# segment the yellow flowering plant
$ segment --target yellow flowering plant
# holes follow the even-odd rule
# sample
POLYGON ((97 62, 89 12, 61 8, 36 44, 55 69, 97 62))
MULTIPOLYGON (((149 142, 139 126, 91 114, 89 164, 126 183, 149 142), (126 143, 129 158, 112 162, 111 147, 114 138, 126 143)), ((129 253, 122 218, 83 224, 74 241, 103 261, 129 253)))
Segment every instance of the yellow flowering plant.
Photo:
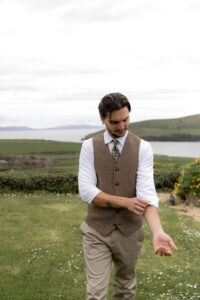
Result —
POLYGON ((185 165, 185 166, 181 172, 177 182, 175 183, 174 188, 174 193, 182 198, 187 200, 192 198, 200 202, 200 158, 197 158, 195 161, 189 164, 185 165))

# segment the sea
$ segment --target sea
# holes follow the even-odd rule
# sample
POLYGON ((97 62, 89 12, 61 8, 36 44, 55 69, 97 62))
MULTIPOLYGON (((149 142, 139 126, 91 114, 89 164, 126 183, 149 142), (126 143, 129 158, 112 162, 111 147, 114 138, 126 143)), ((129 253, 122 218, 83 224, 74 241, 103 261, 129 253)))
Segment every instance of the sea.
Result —
MULTIPOLYGON (((99 128, 95 129, 79 129, 47 130, 38 130, 16 131, 0 131, 0 139, 34 139, 51 140, 55 141, 74 142, 83 142, 84 137, 92 132, 100 130, 99 128)), ((192 158, 200 157, 200 142, 162 142, 150 142, 153 149, 154 154, 161 155, 173 156, 184 157, 194 157, 192 158)))

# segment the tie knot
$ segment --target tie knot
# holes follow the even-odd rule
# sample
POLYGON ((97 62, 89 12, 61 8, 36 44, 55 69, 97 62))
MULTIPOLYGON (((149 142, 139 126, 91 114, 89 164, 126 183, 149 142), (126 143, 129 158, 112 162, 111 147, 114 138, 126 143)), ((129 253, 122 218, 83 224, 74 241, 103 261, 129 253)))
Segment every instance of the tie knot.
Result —
POLYGON ((112 141, 113 141, 115 148, 119 142, 117 139, 113 139, 112 141))

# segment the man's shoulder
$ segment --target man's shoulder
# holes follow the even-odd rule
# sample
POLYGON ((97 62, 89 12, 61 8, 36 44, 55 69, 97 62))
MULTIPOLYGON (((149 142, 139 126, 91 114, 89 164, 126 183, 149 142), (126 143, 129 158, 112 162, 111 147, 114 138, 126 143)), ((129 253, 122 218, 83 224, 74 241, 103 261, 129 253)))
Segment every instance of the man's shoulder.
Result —
POLYGON ((82 144, 82 148, 87 149, 92 147, 92 140, 94 139, 90 138, 85 140, 84 140, 82 144))
POLYGON ((133 133, 129 131, 128 132, 128 136, 126 136, 130 139, 139 141, 142 139, 140 137, 133 133))
POLYGON ((144 148, 145 149, 151 148, 151 146, 150 142, 147 141, 141 138, 135 134, 129 131, 129 133, 128 131, 130 137, 134 139, 138 139, 136 140, 140 141, 140 147, 144 148))
POLYGON ((93 141, 97 140, 101 140, 104 139, 104 132, 101 132, 99 133, 92 138, 93 141))
POLYGON ((140 142, 140 151, 141 155, 143 152, 143 154, 147 153, 151 154, 149 153, 153 153, 153 152, 150 142, 147 141, 143 139, 141 139, 140 142))
POLYGON ((151 147, 151 146, 150 142, 147 141, 141 138, 141 145, 142 143, 144 147, 147 148, 151 147))

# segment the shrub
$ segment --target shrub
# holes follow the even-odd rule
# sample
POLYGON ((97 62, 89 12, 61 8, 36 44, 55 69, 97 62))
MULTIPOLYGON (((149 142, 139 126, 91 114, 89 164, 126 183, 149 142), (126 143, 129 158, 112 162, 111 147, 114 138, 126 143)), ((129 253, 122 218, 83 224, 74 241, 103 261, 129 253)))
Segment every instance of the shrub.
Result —
MULTIPOLYGON (((42 176, 38 175, 32 176, 22 176, 18 177, 9 175, 0 175, 0 191, 20 191, 27 192, 40 191, 45 190, 50 192, 65 193, 78 193, 78 175, 56 175, 54 176, 50 175, 42 176)), ((157 189, 173 189, 174 184, 177 180, 180 174, 179 169, 159 168, 155 168, 154 175, 155 185, 157 189)))
POLYGON ((178 178, 180 174, 180 171, 177 169, 171 168, 173 169, 167 168, 156 168, 155 166, 154 171, 154 177, 155 185, 157 189, 165 189, 165 188, 169 189, 173 189, 173 187, 178 178))
POLYGON ((190 200, 191 199, 198 200, 200 203, 200 158, 197 158, 195 161, 189 164, 185 165, 185 166, 181 172, 179 177, 177 181, 174 186, 174 194, 175 194, 183 199, 190 200))
POLYGON ((0 189, 4 191, 9 190, 22 191, 27 192, 31 192, 35 190, 45 190, 50 192, 65 193, 78 193, 78 180, 76 175, 58 175, 56 176, 31 176, 19 177, 19 178, 12 176, 0 176, 0 189))

